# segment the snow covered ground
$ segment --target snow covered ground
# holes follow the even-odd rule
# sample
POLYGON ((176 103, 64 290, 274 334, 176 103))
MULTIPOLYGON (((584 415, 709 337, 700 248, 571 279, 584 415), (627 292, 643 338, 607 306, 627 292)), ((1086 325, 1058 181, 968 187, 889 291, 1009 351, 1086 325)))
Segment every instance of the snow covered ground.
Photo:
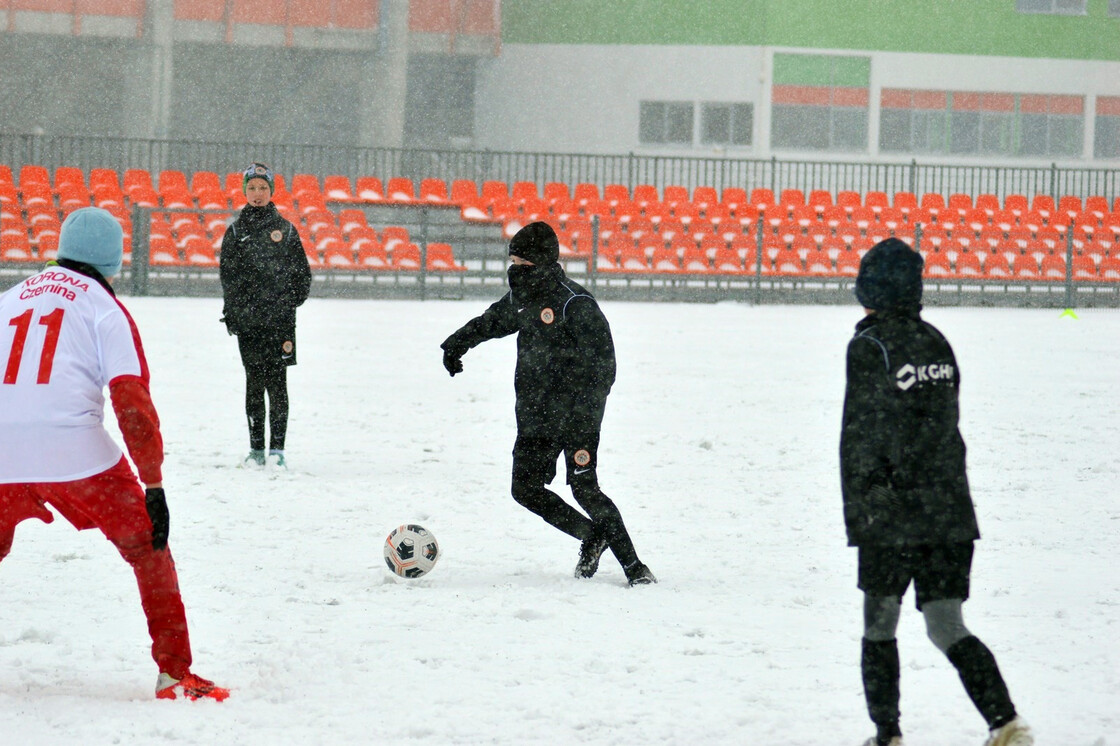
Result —
MULTIPOLYGON (((465 373, 451 380, 441 366, 439 342, 487 303, 311 300, 299 315, 300 365, 291 371, 290 472, 237 469, 247 450, 240 364, 215 299, 125 298, 144 336, 168 451, 164 476, 172 512, 171 538, 191 627, 197 672, 234 690, 226 703, 154 701, 155 670, 132 574, 97 532, 76 533, 66 522, 21 524, 11 556, 0 565, 0 744, 713 744, 854 745, 871 734, 859 680, 860 595, 855 586, 855 551, 846 548, 840 508, 837 456, 846 344, 861 310, 849 308, 605 303, 618 349, 619 378, 609 403, 601 451, 601 482, 620 507, 642 556, 662 582, 630 590, 612 558, 590 582, 570 577, 579 546, 518 507, 507 494, 512 441, 513 340, 492 341, 465 356, 465 373), (430 577, 410 582, 391 577, 381 559, 381 543, 392 526, 419 521, 437 536, 444 554, 430 577)), ((1085 310, 1074 320, 1051 310, 953 309, 926 311, 954 344, 963 375, 962 424, 981 529, 966 622, 996 653, 1019 709, 1048 746, 1120 745, 1120 434, 1120 312, 1085 310)), ((909 746, 978 746, 987 734, 948 663, 928 640, 909 593, 900 630, 903 724, 909 746)))

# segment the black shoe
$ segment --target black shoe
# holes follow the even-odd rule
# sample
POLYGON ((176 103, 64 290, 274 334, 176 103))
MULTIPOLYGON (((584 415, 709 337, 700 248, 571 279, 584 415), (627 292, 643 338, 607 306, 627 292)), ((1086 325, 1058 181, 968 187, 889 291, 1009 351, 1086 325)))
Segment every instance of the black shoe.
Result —
POLYGON ((575 578, 592 578, 597 571, 601 555, 610 546, 606 537, 593 530, 592 534, 582 542, 578 559, 574 574, 575 578))
POLYGON ((641 585, 653 584, 657 582, 657 579, 647 566, 639 561, 630 566, 625 569, 626 576, 631 587, 641 585))

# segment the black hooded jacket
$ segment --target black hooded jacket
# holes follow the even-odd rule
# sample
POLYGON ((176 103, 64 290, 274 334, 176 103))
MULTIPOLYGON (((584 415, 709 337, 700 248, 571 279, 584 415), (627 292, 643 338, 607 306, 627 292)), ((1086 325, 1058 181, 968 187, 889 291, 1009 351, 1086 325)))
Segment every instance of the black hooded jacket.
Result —
POLYGON ((980 538, 965 471, 965 445, 958 429, 959 370, 950 344, 935 327, 921 320, 918 308, 877 312, 860 320, 847 351, 847 381, 840 446, 843 505, 849 545, 913 546, 965 542, 980 538))
POLYGON ((220 275, 224 299, 224 316, 228 329, 234 334, 251 333, 255 330, 295 329, 296 308, 308 298, 311 282, 310 267, 298 233, 292 224, 280 215, 273 202, 263 207, 245 206, 234 223, 229 226, 223 238, 220 259, 220 275))
POLYGON ((566 436, 598 432, 603 418, 606 400, 615 379, 616 365, 612 335, 607 321, 594 298, 585 289, 567 278, 559 263, 537 268, 542 275, 529 300, 523 304, 516 303, 511 291, 449 337, 442 348, 463 352, 485 341, 517 333, 517 361, 515 374, 516 416, 519 435, 562 439, 566 436))

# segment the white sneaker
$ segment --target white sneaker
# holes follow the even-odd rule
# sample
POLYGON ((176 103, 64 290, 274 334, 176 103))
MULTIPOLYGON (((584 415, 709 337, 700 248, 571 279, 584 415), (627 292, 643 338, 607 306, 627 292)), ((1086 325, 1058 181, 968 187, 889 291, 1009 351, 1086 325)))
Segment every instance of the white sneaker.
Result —
MULTIPOLYGON (((888 742, 887 746, 905 746, 901 736, 895 736, 888 742)), ((870 737, 862 746, 878 746, 878 743, 875 737, 870 737)))
POLYGON ((1030 728, 1019 716, 998 729, 992 730, 984 746, 1033 746, 1034 740, 1030 728))

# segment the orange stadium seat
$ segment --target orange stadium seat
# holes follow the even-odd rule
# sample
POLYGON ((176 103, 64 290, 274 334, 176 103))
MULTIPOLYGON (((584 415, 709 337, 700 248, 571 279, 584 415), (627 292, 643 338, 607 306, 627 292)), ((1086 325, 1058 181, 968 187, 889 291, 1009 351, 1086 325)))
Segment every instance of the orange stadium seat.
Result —
POLYGON ((791 208, 798 206, 802 206, 806 204, 804 193, 800 189, 790 188, 781 190, 779 199, 779 203, 791 208))
POLYGON ((734 213, 739 206, 749 204, 749 200, 745 189, 738 187, 726 187, 722 190, 720 202, 730 208, 734 213))
POLYGON ((356 199, 366 202, 381 202, 385 200, 385 190, 382 181, 379 177, 371 176, 358 177, 355 185, 356 199))
POLYGON ((419 190, 419 200, 423 202, 439 204, 443 204, 449 201, 446 182, 442 179, 430 177, 421 179, 419 190))
POLYGON ((984 193, 977 195, 975 202, 975 208, 983 210, 990 215, 1001 209, 998 197, 990 193, 984 193))
POLYGON ((466 267, 455 260, 452 245, 445 243, 428 243, 426 251, 426 267, 429 271, 446 272, 458 272, 465 271, 466 267))
POLYGON ((386 251, 390 254, 394 254, 398 247, 407 245, 411 242, 408 229, 401 226, 386 226, 381 233, 381 241, 386 251))
POLYGON ((385 185, 386 188, 385 197, 388 201, 396 203, 410 203, 416 201, 416 196, 415 187, 412 179, 405 177, 391 177, 385 185))
POLYGON ((506 182, 498 180, 487 180, 482 183, 482 187, 479 195, 483 203, 488 206, 499 200, 510 200, 511 196, 506 182))
MULTIPOLYGON (((703 246, 686 246, 680 258, 681 271, 692 274, 701 273, 707 273, 711 271, 710 258, 707 249, 703 246)), ((712 247, 712 257, 721 249, 726 247, 721 240, 718 245, 712 247)))
POLYGON ((393 268, 387 253, 382 245, 376 242, 369 242, 358 245, 356 240, 351 248, 355 247, 358 268, 377 270, 387 270, 393 268))
POLYGON ((323 192, 325 199, 329 201, 346 202, 354 201, 354 196, 349 177, 342 175, 329 175, 324 177, 323 186, 323 192))
POLYGON ((190 184, 190 189, 191 193, 197 196, 198 194, 210 191, 224 191, 219 177, 217 173, 212 171, 195 171, 191 177, 190 184))
POLYGON ((708 186, 697 186, 693 191, 692 198, 692 202, 706 212, 715 206, 720 205, 721 201, 714 187, 708 186))
POLYGON ((27 164, 20 167, 19 174, 19 184, 21 189, 25 186, 33 183, 45 185, 49 188, 51 184, 49 170, 44 166, 27 164))
POLYGON ((893 207, 900 210, 905 214, 908 214, 919 207, 916 196, 913 192, 905 191, 897 191, 893 197, 893 207))
POLYGON ((420 250, 418 245, 414 243, 397 244, 391 251, 392 268, 399 271, 416 271, 420 269, 420 250))
POLYGON ((543 199, 550 204, 572 200, 568 184, 559 182, 547 182, 544 187, 543 199))

